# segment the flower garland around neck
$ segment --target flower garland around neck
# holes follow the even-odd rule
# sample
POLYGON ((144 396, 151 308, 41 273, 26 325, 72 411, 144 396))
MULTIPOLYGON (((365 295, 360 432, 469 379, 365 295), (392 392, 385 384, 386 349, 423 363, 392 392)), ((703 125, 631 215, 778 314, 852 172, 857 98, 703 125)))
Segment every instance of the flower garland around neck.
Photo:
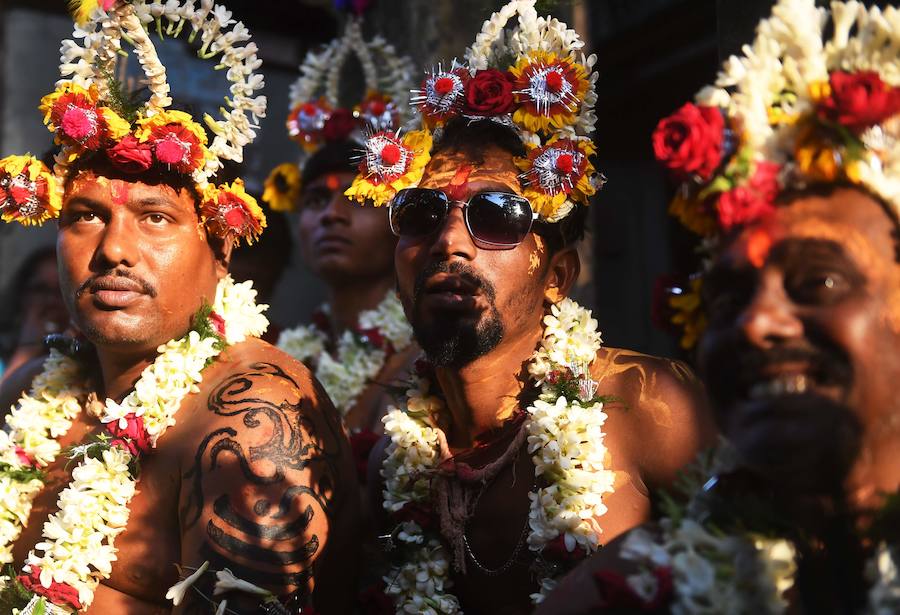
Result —
MULTIPOLYGON (((670 612, 676 614, 717 615, 724 613, 763 615, 782 615, 790 609, 786 594, 794 586, 797 569, 797 549, 791 540, 780 536, 778 529, 725 531, 711 522, 700 522, 709 516, 703 502, 704 482, 711 472, 701 471, 702 462, 684 474, 682 491, 695 496, 685 508, 669 497, 664 504, 665 516, 660 520, 658 532, 639 527, 628 534, 621 548, 621 558, 638 564, 640 572, 625 576, 606 570, 594 573, 600 594, 612 598, 602 606, 617 612, 670 612)), ((864 571, 869 587, 867 601, 859 613, 867 615, 889 615, 900 612, 900 550, 883 539, 876 539, 874 549, 864 571)), ((737 502, 731 508, 755 510, 757 506, 737 502)), ((892 506, 900 512, 900 495, 894 495, 892 506)))
POLYGON ((337 341, 335 355, 329 354, 328 305, 324 306, 320 311, 323 322, 287 330, 281 333, 277 345, 281 350, 313 368, 317 379, 321 382, 332 401, 343 416, 351 409, 367 384, 378 375, 387 360, 393 353, 405 350, 412 342, 412 330, 405 317, 402 306, 395 293, 391 290, 375 309, 361 312, 356 329, 345 331, 337 341))
MULTIPOLYGON (((527 448, 533 462, 538 487, 529 493, 530 503, 527 544, 537 559, 533 568, 540 580, 540 591, 531 596, 536 604, 555 586, 555 579, 580 559, 597 550, 602 530, 596 519, 608 511, 602 497, 613 492, 614 474, 605 464, 607 454, 602 427, 606 419, 602 397, 597 396, 598 383, 590 377, 589 368, 601 345, 601 337, 591 313, 570 299, 563 299, 544 317, 544 336, 527 369, 541 393, 526 411, 527 448)), ((383 505, 397 525, 391 535, 398 559, 384 580, 387 594, 394 600, 397 613, 418 612, 444 615, 462 613, 457 598, 450 593, 449 565, 435 517, 432 482, 441 463, 449 457, 449 451, 442 450, 438 418, 445 413, 445 404, 426 377, 416 377, 406 394, 405 407, 391 409, 383 421, 390 440, 381 472, 385 480, 383 505)))
MULTIPOLYGON (((104 425, 106 432, 66 451, 68 457, 75 465, 71 482, 58 495, 58 510, 44 522, 42 537, 27 557, 21 573, 15 579, 3 576, 0 603, 6 613, 17 607, 24 613, 73 613, 89 608, 98 582, 109 577, 116 554, 114 540, 126 527, 139 473, 139 461, 175 423, 175 416, 187 394, 197 392, 203 371, 226 347, 263 333, 269 324, 262 313, 267 306, 257 306, 250 282, 236 284, 228 276, 219 283, 214 304, 200 309, 188 334, 158 347, 159 356, 144 370, 132 390, 121 403, 107 399, 105 404, 91 404, 90 410, 104 425)), ((24 395, 5 420, 12 430, 0 437, 0 485, 4 491, 0 503, 0 555, 4 564, 12 561, 12 546, 27 522, 33 499, 43 487, 43 470, 62 452, 56 439, 66 434, 86 399, 87 383, 76 362, 53 350, 28 394, 24 395)))

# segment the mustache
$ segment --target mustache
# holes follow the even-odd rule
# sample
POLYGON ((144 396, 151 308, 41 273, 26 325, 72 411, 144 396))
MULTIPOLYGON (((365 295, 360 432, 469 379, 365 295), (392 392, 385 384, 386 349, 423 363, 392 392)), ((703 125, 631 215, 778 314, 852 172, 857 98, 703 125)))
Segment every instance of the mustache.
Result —
POLYGON ((100 278, 119 277, 128 279, 137 284, 141 287, 141 291, 152 298, 156 297, 158 293, 156 288, 151 284, 142 278, 125 269, 109 269, 97 273, 91 276, 76 289, 75 296, 79 299, 85 292, 94 291, 94 286, 100 278))
POLYGON ((775 364, 797 362, 809 364, 813 372, 831 382, 842 385, 851 384, 853 375, 851 366, 846 356, 841 353, 838 349, 825 346, 818 347, 806 346, 795 346, 793 347, 778 347, 766 350, 751 348, 745 348, 743 352, 739 354, 739 373, 744 374, 746 378, 752 378, 767 366, 775 364))
POLYGON ((457 275, 466 282, 480 290, 492 304, 496 297, 496 290, 493 284, 481 275, 470 265, 459 262, 435 261, 428 264, 416 277, 414 283, 413 295, 416 302, 420 299, 423 293, 427 280, 438 273, 445 273, 457 275))

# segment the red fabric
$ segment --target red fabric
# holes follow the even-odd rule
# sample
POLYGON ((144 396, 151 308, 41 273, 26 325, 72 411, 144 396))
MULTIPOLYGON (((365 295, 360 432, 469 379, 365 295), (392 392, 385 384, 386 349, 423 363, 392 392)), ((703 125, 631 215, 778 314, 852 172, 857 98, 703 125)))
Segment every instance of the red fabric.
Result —
POLYGON ((355 462, 358 477, 361 484, 366 484, 367 480, 368 461, 371 451, 380 438, 379 435, 368 429, 364 429, 359 432, 355 433, 350 436, 350 442, 355 462))
POLYGON ((680 178, 696 175, 705 180, 710 179, 722 160, 725 122, 721 112, 718 108, 696 105, 687 103, 677 111, 659 122, 652 136, 652 140, 655 157, 674 174, 680 178))

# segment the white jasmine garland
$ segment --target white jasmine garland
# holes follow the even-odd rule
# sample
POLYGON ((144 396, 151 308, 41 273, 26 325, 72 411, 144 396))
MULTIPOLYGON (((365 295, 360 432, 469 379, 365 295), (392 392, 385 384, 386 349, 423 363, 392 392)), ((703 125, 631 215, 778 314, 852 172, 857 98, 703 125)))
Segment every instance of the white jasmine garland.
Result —
MULTIPOLYGON (((122 50, 121 41, 126 36, 144 73, 151 96, 144 111, 148 117, 171 106, 170 88, 166 78, 166 71, 159 59, 148 30, 154 27, 159 35, 178 36, 186 25, 191 29, 190 40, 200 37, 201 45, 198 55, 205 60, 220 56, 217 67, 225 69, 231 96, 225 98, 226 109, 220 109, 220 120, 205 115, 205 123, 214 136, 205 165, 194 172, 193 178, 201 190, 222 167, 222 159, 242 162, 242 148, 254 139, 259 118, 265 117, 266 97, 255 95, 264 85, 263 76, 254 72, 260 65, 254 43, 249 43, 249 33, 242 22, 235 22, 226 8, 204 0, 197 9, 194 0, 170 0, 166 3, 143 0, 118 3, 109 13, 97 9, 86 24, 74 28, 73 39, 83 39, 81 44, 73 40, 63 40, 60 52, 60 75, 85 88, 95 85, 104 100, 108 91, 108 76, 113 73, 117 55, 122 50)), ((54 171, 58 177, 65 177, 66 157, 59 156, 54 171)))
MULTIPOLYGON (((587 310, 568 298, 556 303, 544 320, 544 335, 527 368, 541 390, 539 397, 528 409, 524 429, 528 432, 527 446, 535 467, 535 476, 547 483, 530 493, 529 532, 527 540, 530 549, 539 554, 549 543, 562 537, 566 550, 582 549, 589 554, 597 550, 602 529, 595 519, 606 513, 603 496, 613 492, 614 473, 604 466, 606 452, 602 427, 606 419, 603 404, 594 397, 596 386, 585 386, 591 394, 571 399, 559 394, 554 379, 567 376, 573 380, 592 382, 588 370, 602 344, 596 321, 587 310)), ((416 377, 407 392, 405 408, 392 408, 384 418, 385 432, 390 438, 381 472, 385 480, 383 507, 390 513, 397 513, 408 504, 426 503, 431 499, 431 478, 443 458, 436 419, 445 409, 442 399, 431 393, 429 381, 416 377)), ((386 593, 394 598, 397 613, 422 612, 441 614, 460 613, 458 602, 446 589, 450 588, 449 570, 444 550, 437 535, 427 533, 415 522, 408 521, 399 525, 394 536, 411 555, 385 577, 386 593)), ((536 604, 555 586, 553 578, 540 579, 540 590, 531 597, 536 604)))
MULTIPOLYGON (((71 457, 79 460, 69 484, 58 496, 58 511, 49 516, 43 527, 42 539, 27 556, 23 572, 29 575, 35 566, 40 568, 40 583, 48 588, 54 583, 66 584, 75 589, 83 609, 90 606, 97 583, 110 576, 116 558, 115 539, 126 527, 129 515, 129 505, 137 484, 135 468, 138 458, 125 448, 109 444, 108 440, 75 447, 71 457)), ((255 306, 251 282, 235 284, 229 276, 220 281, 212 309, 226 323, 224 340, 212 335, 203 337, 194 329, 184 337, 159 346, 157 359, 143 371, 133 390, 119 404, 107 399, 107 405, 91 410, 103 423, 120 422, 130 415, 141 418, 153 446, 169 427, 175 424, 175 416, 187 394, 197 391, 203 368, 227 346, 263 333, 268 323, 261 313, 266 306, 255 306)), ((13 461, 7 450, 15 443, 22 440, 24 451, 44 451, 38 465, 47 465, 60 451, 57 443, 54 451, 43 441, 64 435, 77 412, 84 389, 73 361, 53 352, 46 363, 44 372, 35 381, 31 395, 40 395, 41 402, 25 395, 10 416, 14 421, 24 408, 30 408, 30 414, 42 418, 25 425, 14 425, 11 436, 0 442, 0 454, 13 461)), ((0 471, 0 488, 13 491, 1 504, 11 507, 1 512, 3 521, 18 519, 18 531, 13 531, 1 522, 6 556, 28 516, 30 500, 42 486, 41 481, 26 481, 24 487, 13 488, 8 470, 0 471), (23 493, 29 496, 27 504, 21 502, 23 493)), ((170 593, 178 595, 177 585, 170 593)))
MULTIPOLYGON (((336 407, 344 416, 350 410, 365 387, 381 371, 388 356, 387 352, 372 342, 351 331, 345 331, 337 342, 336 353, 333 357, 326 351, 327 335, 314 326, 300 326, 281 333, 277 345, 283 351, 300 361, 310 365, 336 407)), ((409 346, 412 340, 412 330, 406 319, 399 300, 394 292, 390 292, 375 309, 361 312, 359 316, 359 328, 363 330, 375 329, 389 342, 395 351, 401 352, 409 346)))

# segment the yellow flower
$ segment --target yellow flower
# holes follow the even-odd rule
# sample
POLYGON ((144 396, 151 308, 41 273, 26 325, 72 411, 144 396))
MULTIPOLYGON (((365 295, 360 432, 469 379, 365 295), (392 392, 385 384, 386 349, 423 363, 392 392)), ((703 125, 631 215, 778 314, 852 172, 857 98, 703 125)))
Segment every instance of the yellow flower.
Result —
POLYGON ((209 184, 203 191, 201 209, 203 221, 209 231, 214 235, 236 242, 243 238, 251 245, 266 226, 266 218, 256 199, 245 191, 243 181, 237 178, 232 184, 215 186, 209 184))
POLYGON ((671 322, 682 329, 682 336, 680 342, 682 348, 689 349, 694 347, 707 326, 707 319, 705 314, 702 310, 701 296, 702 278, 698 276, 690 280, 690 288, 685 290, 680 294, 674 294, 669 297, 669 306, 675 310, 675 314, 671 317, 671 322))
POLYGON ((207 134, 201 125, 194 121, 191 115, 182 111, 172 110, 162 110, 149 117, 142 117, 137 120, 137 127, 134 134, 137 139, 142 142, 146 142, 155 128, 162 127, 171 124, 179 124, 183 126, 193 134, 202 145, 206 145, 208 142, 207 134))
POLYGON ((43 122, 51 132, 55 132, 57 128, 51 121, 51 115, 53 107, 59 98, 69 94, 77 96, 82 96, 86 99, 93 105, 97 106, 99 99, 99 93, 95 85, 91 85, 90 88, 86 89, 70 81, 64 81, 58 85, 53 92, 42 97, 39 107, 39 109, 44 115, 43 122))
POLYGON ((262 200, 268 204, 274 212, 290 212, 295 210, 300 194, 301 188, 301 175, 296 163, 283 163, 273 169, 265 181, 262 200))
POLYGON ((108 107, 101 107, 97 110, 104 119, 106 123, 109 138, 115 141, 119 141, 127 135, 131 133, 131 125, 114 111, 108 107))
POLYGON ((821 81, 811 82, 808 89, 810 98, 817 103, 822 101, 830 97, 832 93, 831 87, 829 81, 825 80, 821 81))
POLYGON ((681 194, 676 194, 670 204, 669 214, 678 219, 681 224, 691 231, 701 236, 709 236, 715 234, 718 229, 717 222, 707 207, 699 200, 686 197, 681 194))
POLYGON ((553 138, 543 147, 531 147, 527 157, 515 159, 515 163, 526 176, 524 195, 541 219, 552 222, 557 221, 568 214, 574 204, 588 205, 590 199, 597 191, 597 185, 591 180, 597 173, 589 158, 596 153, 595 144, 589 140, 580 140, 576 141, 553 138), (553 149, 562 150, 567 154, 570 168, 564 169, 565 173, 553 169, 553 149), (546 165, 539 163, 548 156, 552 156, 548 160, 552 170, 548 173, 546 165), (541 185, 541 176, 545 177, 551 186, 541 185), (572 202, 567 209, 563 209, 567 201, 572 202), (574 181, 570 187, 565 181, 574 181), (573 159, 579 162, 573 167, 573 159))
POLYGON ((832 183, 838 176, 840 169, 840 154, 831 147, 825 144, 810 141, 798 146, 795 152, 795 157, 798 166, 803 174, 813 179, 832 183))
POLYGON ((41 161, 31 156, 10 156, 0 160, 0 174, 9 177, 9 184, 0 194, 0 211, 5 222, 17 221, 26 226, 43 224, 46 220, 58 217, 61 206, 61 196, 55 176, 41 161))
POLYGON ((514 89, 518 106, 513 115, 513 121, 531 132, 548 132, 574 124, 589 87, 586 68, 571 57, 558 57, 554 54, 542 51, 537 51, 520 59, 510 70, 515 82, 514 89))
POLYGON ((402 139, 402 144, 413 152, 413 157, 405 174, 390 182, 384 183, 378 183, 371 181, 369 177, 361 173, 357 175, 350 187, 343 193, 349 198, 363 204, 369 201, 377 207, 388 204, 395 194, 400 190, 417 185, 421 180, 425 167, 430 159, 430 153, 432 142, 432 134, 426 130, 408 132, 402 139))

